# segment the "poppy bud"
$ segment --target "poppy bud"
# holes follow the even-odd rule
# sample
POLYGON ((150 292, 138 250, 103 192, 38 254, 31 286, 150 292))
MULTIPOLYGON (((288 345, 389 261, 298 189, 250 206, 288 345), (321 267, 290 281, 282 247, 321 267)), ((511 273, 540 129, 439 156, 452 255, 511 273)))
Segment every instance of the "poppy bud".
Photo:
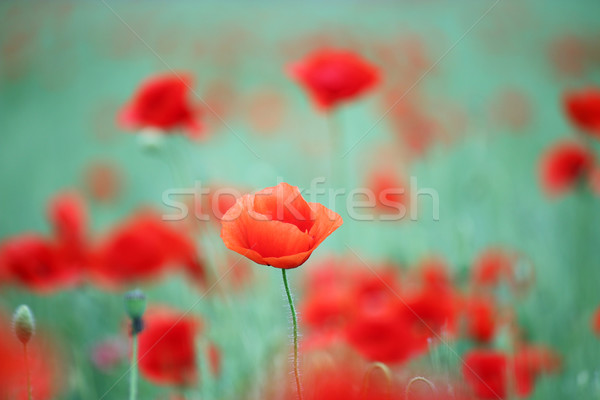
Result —
POLYGON ((20 342, 24 344, 24 345, 28 343, 32 336, 35 330, 35 322, 32 313, 30 309, 27 305, 20 305, 16 310, 13 317, 13 328, 16 335, 20 342))
POLYGON ((146 306, 146 298, 143 292, 138 289, 125 293, 125 307, 128 314, 132 321, 132 334, 137 334, 141 332, 143 328, 143 322, 141 318, 144 313, 146 306))
POLYGON ((125 293, 125 304, 126 310, 130 318, 134 319, 141 318, 145 310, 146 306, 146 298, 143 292, 138 289, 125 293))

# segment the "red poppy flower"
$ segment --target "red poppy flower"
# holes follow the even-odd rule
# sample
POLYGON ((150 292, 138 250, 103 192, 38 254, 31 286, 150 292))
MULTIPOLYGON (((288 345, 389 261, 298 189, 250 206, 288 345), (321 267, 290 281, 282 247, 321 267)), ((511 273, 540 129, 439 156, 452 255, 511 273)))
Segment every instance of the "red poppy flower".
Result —
POLYGON ((567 77, 579 77, 584 73, 588 65, 590 53, 586 47, 585 41, 576 36, 568 35, 555 38, 549 47, 549 57, 551 62, 559 75, 567 77))
MULTIPOLYGON (((368 369, 352 358, 338 355, 334 357, 329 357, 326 363, 318 356, 308 359, 303 370, 304 391, 303 396, 306 400, 362 400, 401 399, 395 394, 401 392, 394 383, 388 381, 384 374, 379 371, 371 372, 367 378, 368 369)), ((297 399, 297 394, 294 385, 289 385, 282 399, 288 400, 297 399)), ((282 398, 273 396, 267 398, 282 398)))
POLYGON ((99 202, 107 203, 113 201, 118 195, 122 185, 120 173, 116 166, 107 162, 96 162, 87 168, 85 176, 85 182, 87 191, 93 199, 99 202))
POLYGON ((64 193, 57 196, 51 201, 48 212, 48 217, 55 230, 55 235, 60 241, 71 242, 79 242, 85 239, 87 227, 87 217, 84 203, 80 197, 73 193, 64 193))
POLYGON ((504 279, 511 280, 514 274, 513 268, 517 260, 517 255, 513 252, 497 248, 489 248, 482 252, 475 260, 471 274, 474 285, 489 286, 493 286, 497 285, 504 279))
POLYGON ((600 336, 600 307, 598 308, 597 308, 593 315, 592 322, 592 328, 595 334, 600 336))
POLYGON ((495 308, 492 300, 484 297, 473 297, 466 300, 466 311, 465 309, 467 335, 474 340, 483 343, 487 343, 492 340, 496 329, 495 308))
POLYGON ((306 292, 303 301, 300 306, 302 317, 301 321, 311 328, 328 330, 339 328, 343 326, 352 310, 354 291, 357 281, 356 276, 357 270, 345 260, 340 260, 329 258, 310 269, 305 287, 306 292))
POLYGON ((304 263, 321 242, 342 224, 342 219, 338 214, 317 203, 307 203, 302 197, 298 188, 283 182, 276 186, 264 189, 253 195, 246 195, 237 200, 236 204, 229 209, 223 218, 221 237, 228 248, 247 257, 257 263, 285 269, 298 267, 304 263))
POLYGON ((506 354, 493 350, 472 350, 463 357, 464 364, 462 369, 465 380, 473 390, 477 396, 483 399, 502 399, 506 397, 507 377, 507 368, 508 362, 506 354))
POLYGON ((288 71, 291 77, 300 83, 308 92, 315 102, 318 108, 325 110, 329 110, 342 102, 354 99, 361 95, 376 85, 380 78, 380 71, 356 53, 344 50, 322 49, 309 55, 303 60, 289 66, 288 71))
MULTIPOLYGON (((30 373, 33 398, 37 400, 50 400, 58 398, 64 380, 61 373, 64 369, 58 355, 56 344, 42 332, 37 332, 27 345, 29 369, 30 373)), ((23 351, 23 346, 12 332, 10 320, 5 316, 0 316, 0 323, 0 371, 0 400, 28 400, 26 373, 26 366, 23 351)))
POLYGON ((57 245, 64 261, 73 265, 73 267, 81 270, 87 266, 87 254, 88 250, 87 235, 87 211, 83 200, 75 193, 61 193, 54 198, 50 203, 48 211, 48 218, 53 227, 57 245))
POLYGON ((197 375, 195 337, 200 327, 199 321, 193 318, 184 316, 180 312, 166 308, 151 308, 144 316, 144 328, 138 337, 139 365, 141 374, 155 384, 189 385, 196 381, 197 375))
POLYGON ((465 379, 476 395, 483 399, 489 399, 506 398, 508 390, 509 366, 511 367, 511 379, 517 395, 521 397, 527 397, 533 392, 536 377, 541 372, 550 372, 556 365, 556 359, 549 360, 548 353, 543 354, 538 351, 519 352, 511 361, 505 353, 494 350, 486 350, 481 349, 469 351, 464 357, 463 374, 465 379))
POLYGON ((181 266, 196 279, 200 282, 204 282, 204 267, 199 261, 193 241, 182 232, 162 221, 158 215, 147 213, 143 213, 135 216, 109 234, 99 246, 95 253, 92 272, 99 281, 110 286, 117 286, 157 277, 169 267, 181 266))
POLYGON ((564 105, 566 112, 572 123, 585 132, 600 139, 600 88, 591 87, 589 88, 567 93, 564 97, 564 105))
POLYGON ((400 213, 402 214, 406 212, 407 198, 408 198, 406 185, 391 171, 385 171, 381 170, 373 173, 369 181, 369 186, 374 193, 377 210, 383 213, 396 214, 400 213))
POLYGON ((211 373, 215 376, 219 376, 221 372, 222 361, 222 357, 221 352, 215 344, 211 342, 208 347, 207 352, 208 350, 208 360, 210 367, 211 373))
POLYGON ((542 186, 548 194, 554 196, 562 194, 574 187, 576 183, 586 176, 593 166, 594 162, 594 154, 582 145, 575 142, 564 141, 553 145, 544 155, 541 161, 541 178, 542 186))
POLYGON ((346 338, 349 344, 364 357, 369 360, 387 363, 395 363, 402 362, 421 353, 426 347, 426 341, 420 340, 420 331, 418 339, 412 328, 412 322, 405 313, 401 312, 401 305, 396 302, 385 306, 375 306, 363 307, 355 313, 346 330, 346 338))
POLYGON ((552 349, 548 347, 539 345, 527 345, 518 349, 515 355, 514 360, 515 365, 522 371, 530 374, 535 377, 543 373, 554 373, 559 371, 562 365, 562 361, 560 355, 552 349))
POLYGON ((146 128, 158 129, 168 133, 180 128, 186 130, 191 137, 198 137, 202 132, 202 126, 197 118, 198 110, 194 108, 188 99, 190 88, 193 84, 193 79, 188 74, 166 74, 152 77, 143 82, 131 101, 121 111, 118 117, 118 122, 123 128, 136 130, 146 128))
POLYGON ((33 291, 40 293, 47 293, 70 286, 79 280, 81 271, 79 267, 66 261, 57 246, 39 235, 32 233, 26 233, 5 240, 0 247, 0 265, 1 275, 10 282, 14 282, 24 286, 33 291))
MULTIPOLYGON (((427 347, 427 340, 434 333, 421 326, 412 309, 407 306, 408 302, 402 299, 402 295, 395 277, 390 272, 386 274, 378 274, 386 283, 382 282, 377 276, 369 275, 363 275, 357 282, 357 286, 353 295, 354 303, 352 307, 353 312, 345 330, 347 341, 355 350, 368 360, 390 363, 400 363, 423 352, 427 347)), ((422 308, 415 304, 420 312, 426 311, 426 307, 422 308)))
POLYGON ((458 309, 455 295, 446 269, 439 261, 433 259, 421 264, 418 273, 418 285, 408 289, 400 286, 397 274, 393 268, 379 269, 377 273, 356 268, 346 260, 329 260, 309 273, 305 299, 301 306, 303 320, 310 329, 311 348, 322 347, 342 339, 367 360, 394 363, 403 362, 426 351, 429 341, 443 331, 453 332, 458 309))

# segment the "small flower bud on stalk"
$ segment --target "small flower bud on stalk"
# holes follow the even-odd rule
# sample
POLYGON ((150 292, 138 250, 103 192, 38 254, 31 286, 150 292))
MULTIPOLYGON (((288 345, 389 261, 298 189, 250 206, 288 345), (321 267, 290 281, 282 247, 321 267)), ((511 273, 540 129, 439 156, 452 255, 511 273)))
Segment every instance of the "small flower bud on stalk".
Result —
POLYGON ((127 313, 131 319, 132 323, 132 353, 130 383, 130 400, 136 400, 137 394, 137 382, 138 370, 137 366, 138 362, 138 348, 137 344, 138 334, 143 330, 143 324, 142 317, 146 307, 146 299, 144 294, 141 290, 137 289, 125 294, 125 308, 127 313))
POLYGON ((125 307, 128 314, 132 321, 132 334, 136 334, 142 331, 143 326, 141 317, 142 317, 146 307, 146 299, 144 294, 140 289, 136 289, 125 294, 125 307))
POLYGON ((16 336, 23 345, 26 375, 28 398, 30 400, 32 399, 32 392, 30 375, 27 349, 27 345, 29 342, 35 331, 35 323, 33 315, 30 309, 27 305, 20 305, 16 310, 13 316, 13 328, 16 336))
POLYGON ((13 328, 16 335, 20 342, 26 345, 32 337, 35 330, 35 322, 31 311, 28 306, 24 305, 20 305, 16 310, 13 317, 13 328))

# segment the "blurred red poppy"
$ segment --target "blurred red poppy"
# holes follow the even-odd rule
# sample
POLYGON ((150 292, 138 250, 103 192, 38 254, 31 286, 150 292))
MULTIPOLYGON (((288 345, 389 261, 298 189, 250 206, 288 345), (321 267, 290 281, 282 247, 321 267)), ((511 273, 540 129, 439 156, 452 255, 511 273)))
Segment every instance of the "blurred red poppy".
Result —
POLYGON ((57 245, 62 256, 63 262, 71 263, 73 268, 81 270, 87 267, 88 239, 87 237, 88 233, 87 209, 83 200, 77 193, 65 192, 54 197, 49 204, 48 213, 48 219, 53 227, 57 245))
POLYGON ((125 129, 134 130, 149 128, 160 130, 166 133, 171 133, 176 129, 184 129, 191 137, 198 138, 204 131, 198 117, 199 109, 193 106, 188 97, 193 83, 192 77, 188 74, 165 74, 151 77, 143 82, 131 100, 120 112, 117 119, 119 125, 125 129))
MULTIPOLYGON (((354 359, 342 356, 331 357, 325 362, 316 354, 307 360, 306 366, 303 370, 303 379, 305 383, 303 397, 307 400, 383 400, 404 399, 396 393, 401 393, 393 382, 389 382, 381 371, 369 372, 367 367, 362 365, 354 359)), ((297 394, 294 387, 290 386, 286 390, 283 399, 288 400, 297 399, 297 394)))
POLYGON ((354 288, 356 284, 357 269, 346 260, 331 257, 317 264, 309 270, 305 287, 305 295, 300 306, 302 317, 301 321, 311 328, 320 330, 339 329, 345 324, 352 310, 354 288))
POLYGON ((592 322, 592 329, 596 335, 600 336, 600 307, 598 307, 594 313, 593 315, 592 322))
POLYGON ((79 280, 82 272, 79 266, 68 262, 55 244, 35 233, 25 233, 5 240, 0 246, 0 275, 5 281, 17 283, 37 293, 48 293, 71 286, 79 280))
POLYGON ((211 342, 208 347, 208 362, 210 366, 211 373, 215 376, 219 376, 221 372, 222 362, 222 357, 221 352, 215 343, 211 342))
POLYGON ((376 207, 379 212, 389 214, 405 214, 408 201, 407 186, 396 175, 393 171, 387 170, 376 171, 370 176, 368 186, 374 194, 376 203, 376 207))
POLYGON ((567 92, 564 97, 564 105, 567 115, 573 124, 584 132, 596 137, 600 139, 600 88, 591 87, 577 91, 567 92))
POLYGON ((472 297, 466 300, 465 310, 466 328, 466 332, 469 338, 482 343, 487 343, 491 341, 495 333, 496 325, 495 305, 492 299, 484 297, 472 297))
MULTIPOLYGON (((35 400, 50 400, 58 398, 64 382, 63 373, 64 369, 58 354, 56 343, 42 332, 38 331, 27 346, 29 368, 31 380, 32 395, 35 400)), ((5 316, 0 316, 0 400, 28 400, 28 396, 26 372, 26 366, 24 358, 23 345, 12 332, 10 320, 5 316)))
POLYGON ((163 307, 155 307, 148 310, 144 316, 144 328, 138 337, 139 353, 139 366, 141 374, 155 384, 176 385, 191 385, 197 380, 195 337, 200 327, 200 321, 185 315, 178 311, 163 307))
POLYGON ((122 178, 119 170, 116 165, 114 165, 108 162, 96 162, 88 166, 85 175, 85 183, 87 191, 93 199, 99 202, 107 203, 113 201, 119 194, 122 184, 122 178))
POLYGON ((352 51, 329 49, 321 49, 310 54, 300 61, 289 65, 287 69, 290 76, 304 87, 312 98, 318 108, 327 111, 343 102, 353 100, 375 86, 380 81, 380 70, 352 51))
POLYGON ((474 262, 471 274, 471 279, 476 286, 493 286, 497 285, 503 280, 512 280, 514 273, 514 266, 517 260, 517 255, 511 251, 499 248, 491 247, 481 252, 474 262))
MULTIPOLYGON (((508 362, 506 354, 495 350, 473 350, 465 354, 463 358, 464 363, 462 370, 465 379, 477 396, 483 399, 502 399, 506 397, 507 393, 507 370, 508 362)), ((524 389, 529 390, 530 384, 526 379, 519 382, 514 382, 521 388, 520 392, 524 389)))
POLYGON ((543 347, 526 346, 518 350, 512 360, 503 352, 487 349, 477 349, 469 351, 464 357, 463 374, 466 380, 477 396, 483 399, 507 398, 509 385, 513 386, 516 394, 521 397, 527 397, 532 393, 537 376, 544 372, 556 372, 560 366, 560 357, 549 348, 543 347), (508 375, 509 367, 512 372, 508 375))
POLYGON ((228 248, 247 257, 257 263, 285 269, 295 268, 303 264, 317 247, 324 240, 343 223, 338 214, 317 203, 307 203, 302 197, 298 188, 285 183, 281 183, 277 186, 264 189, 253 195, 244 195, 223 216, 221 237, 228 248))
POLYGON ((317 267, 309 271, 305 299, 300 306, 304 322, 309 330, 310 348, 327 347, 342 340, 367 360, 394 363, 403 362, 426 351, 430 342, 443 333, 450 333, 454 331, 458 309, 457 297, 444 264, 439 259, 429 259, 420 264, 415 277, 415 285, 400 285, 398 274, 393 266, 389 265, 377 269, 375 273, 359 268, 347 260, 328 259, 317 267))
POLYGON ((551 146, 545 153, 542 158, 540 166, 541 180, 542 186, 549 195, 556 196, 563 194, 574 187, 581 179, 585 178, 592 168, 594 163, 594 156, 592 152, 582 145, 576 142, 566 141, 562 141, 551 146))
POLYGON ((351 308, 352 312, 346 331, 347 339, 350 345, 366 358, 372 361, 395 363, 402 362, 419 355, 427 350, 429 343, 444 333, 448 333, 454 330, 457 308, 456 298, 445 271, 441 269, 441 265, 434 265, 431 259, 419 267, 419 284, 415 287, 401 289, 392 271, 379 272, 377 276, 362 276, 357 282, 357 287, 352 297, 354 303, 351 308))
POLYGON ((346 329, 346 338, 349 344, 364 357, 369 360, 387 363, 396 363, 404 361, 411 357, 420 354, 426 347, 426 341, 421 340, 420 333, 416 334, 412 329, 411 321, 407 314, 402 312, 401 304, 393 299, 381 300, 371 299, 369 304, 365 304, 355 311, 351 320, 346 329))
POLYGON ((170 267, 183 267, 198 283, 203 283, 205 278, 205 270, 197 255, 194 242, 181 231, 161 220, 160 216, 150 213, 139 213, 116 228, 103 240, 95 251, 92 267, 92 272, 95 278, 101 283, 110 286, 119 286, 133 283, 142 280, 156 278, 170 267))
POLYGON ((519 347, 514 357, 514 364, 523 371, 530 374, 535 377, 543 373, 554 373, 559 371, 562 366, 562 360, 559 354, 550 347, 539 345, 526 345, 519 347))

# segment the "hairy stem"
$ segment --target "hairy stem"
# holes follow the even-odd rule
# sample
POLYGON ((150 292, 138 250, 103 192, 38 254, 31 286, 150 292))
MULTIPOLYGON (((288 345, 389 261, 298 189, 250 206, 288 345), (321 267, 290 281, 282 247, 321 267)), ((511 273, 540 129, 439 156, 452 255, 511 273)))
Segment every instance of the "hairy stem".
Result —
POLYGON ((292 317, 293 325, 294 354, 294 372, 298 397, 301 400, 302 400, 302 389, 300 381, 299 369, 298 360, 298 339, 297 318, 290 290, 288 284, 286 273, 286 269, 282 269, 282 273, 283 281, 292 317))
POLYGON ((25 344, 23 345, 24 353, 25 368, 26 376, 26 382, 27 386, 28 400, 32 400, 32 393, 31 380, 29 364, 29 359, 27 349, 27 345, 25 344))
POLYGON ((132 333, 132 355, 130 373, 130 393, 129 400, 136 400, 137 396, 138 366, 138 337, 137 333, 132 333))

